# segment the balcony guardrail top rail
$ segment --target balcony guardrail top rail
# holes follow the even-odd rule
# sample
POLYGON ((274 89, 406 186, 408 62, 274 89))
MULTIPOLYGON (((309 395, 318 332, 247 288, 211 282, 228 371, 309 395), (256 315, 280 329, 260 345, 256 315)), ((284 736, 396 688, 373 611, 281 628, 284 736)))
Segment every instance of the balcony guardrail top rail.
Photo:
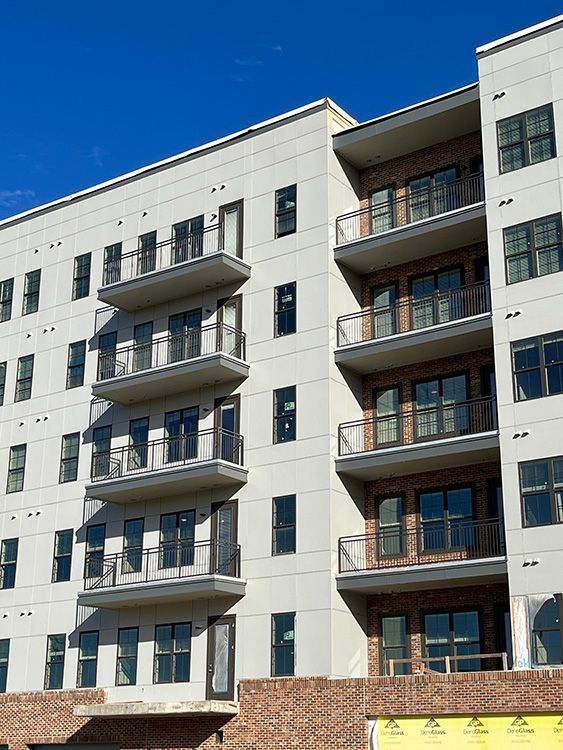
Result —
POLYGON ((340 245, 391 230, 477 204, 484 200, 484 182, 482 173, 473 175, 444 183, 420 190, 408 192, 381 203, 373 204, 361 209, 336 217, 336 244, 340 245))
POLYGON ((495 653, 473 653, 426 657, 417 657, 390 659, 385 659, 385 675, 391 677, 415 674, 428 674, 460 672, 509 671, 509 660, 507 652, 497 652, 495 653))
POLYGON ((172 334, 143 343, 118 348, 114 351, 99 352, 98 359, 97 382, 104 381, 113 378, 149 370, 163 366, 186 361, 207 355, 220 352, 244 360, 245 356, 245 333, 223 323, 193 329, 179 334, 172 334))
POLYGON ((172 469, 219 459, 240 465, 243 461, 243 436, 222 428, 215 428, 194 433, 164 438, 144 443, 133 444, 105 451, 93 452, 91 467, 91 481, 95 482, 139 475, 164 469, 172 469))
POLYGON ((387 307, 374 307, 355 313, 339 317, 337 321, 337 347, 386 338, 400 333, 411 332, 436 326, 441 324, 481 315, 491 311, 489 282, 479 282, 473 284, 424 297, 416 298, 410 297, 387 307))
POLYGON ((176 542, 162 543, 159 547, 146 549, 132 548, 120 553, 107 556, 87 555, 85 563, 84 582, 85 590, 98 590, 130 585, 156 582, 160 583, 172 580, 218 574, 236 578, 240 578, 240 545, 214 540, 199 542, 187 539, 176 542))
POLYGON ((505 555, 505 543, 503 522, 499 519, 478 520, 465 518, 442 518, 425 521, 412 528, 393 526, 382 528, 376 533, 340 538, 339 543, 339 573, 370 571, 457 561, 501 557, 505 555))
POLYGON ((461 402, 444 403, 434 406, 401 412, 343 424, 339 425, 339 456, 346 456, 370 451, 459 436, 477 434, 497 430, 496 398, 489 396, 461 402))
POLYGON ((225 228, 224 223, 220 223, 180 237, 172 238, 158 243, 150 244, 127 253, 122 254, 117 257, 107 257, 104 261, 103 279, 102 284, 104 286, 135 278, 159 270, 169 268, 181 263, 199 258, 219 252, 223 252, 236 256, 238 250, 236 243, 225 228))

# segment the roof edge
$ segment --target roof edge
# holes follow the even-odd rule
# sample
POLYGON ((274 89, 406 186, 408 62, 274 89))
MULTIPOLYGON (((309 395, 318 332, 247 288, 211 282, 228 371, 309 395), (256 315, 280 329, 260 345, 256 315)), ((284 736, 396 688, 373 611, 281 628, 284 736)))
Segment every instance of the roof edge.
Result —
POLYGON ((527 27, 521 30, 493 41, 477 47, 476 52, 477 57, 489 54, 498 49, 511 46, 525 41, 530 38, 536 37, 548 32, 554 27, 563 25, 563 15, 559 15, 530 27, 527 27))
POLYGON ((286 120, 303 115, 308 112, 324 108, 333 110, 346 119, 352 122, 357 122, 347 112, 329 98, 325 97, 258 123, 251 125, 244 129, 230 134, 144 166, 100 183, 95 184, 77 192, 66 195, 49 202, 10 216, 0 220, 0 229, 42 213, 66 206, 74 201, 80 200, 89 196, 141 177, 158 170, 171 166, 175 163, 199 155, 216 148, 227 145, 239 139, 257 132, 268 127, 280 124, 286 120))

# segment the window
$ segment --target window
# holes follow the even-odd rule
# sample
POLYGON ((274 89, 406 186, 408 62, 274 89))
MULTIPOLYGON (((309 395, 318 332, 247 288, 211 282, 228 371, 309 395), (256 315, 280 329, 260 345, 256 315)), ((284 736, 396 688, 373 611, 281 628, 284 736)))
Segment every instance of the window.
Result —
POLYGON ((88 296, 90 291, 91 252, 76 257, 74 260, 73 285, 72 292, 72 300, 80 299, 88 296))
POLYGON ((198 455, 198 446, 199 438, 198 433, 199 411, 199 407, 195 406, 165 414, 165 426, 166 462, 173 462, 196 458, 198 455))
POLYGON ((295 672, 295 613, 272 614, 272 640, 271 673, 273 677, 280 676, 293 676, 295 672))
POLYGON ((6 691, 9 656, 9 647, 10 643, 9 639, 2 639, 0 642, 0 693, 5 693, 6 691))
POLYGON ((296 495, 289 495, 273 498, 273 540, 272 555, 278 555, 295 553, 296 549, 296 495))
POLYGON ((371 209, 369 217, 370 225, 369 234, 378 234, 393 228, 396 224, 395 199, 395 192, 393 187, 389 186, 372 192, 370 196, 370 205, 371 209))
MULTIPOLYGON (((409 651, 407 639, 407 622, 405 614, 396 616, 387 616, 382 618, 381 623, 381 641, 383 668, 383 674, 387 675, 390 674, 389 661, 397 659, 407 659, 409 656, 409 651)), ((406 663, 393 664, 393 675, 399 675, 410 674, 410 665, 406 663)))
POLYGON ((12 278, 0 282, 0 323, 11 319, 12 309, 13 293, 14 279, 12 278))
POLYGON ((55 532, 54 553, 53 565, 52 582, 60 582, 69 581, 71 577, 71 567, 73 539, 73 530, 69 529, 55 532))
POLYGON ((176 224, 172 227, 173 241, 173 260, 174 264, 200 257, 203 253, 204 227, 204 216, 201 215, 176 224))
POLYGON ((110 470, 110 456, 112 432, 112 425, 96 428, 93 431, 92 456, 92 468, 91 470, 92 478, 100 477, 104 477, 108 475, 110 470))
POLYGON ((472 489, 468 487, 419 493, 419 500, 421 525, 422 525, 421 548, 425 551, 469 546, 474 543, 474 529, 472 524, 473 510, 472 489))
POLYGON ((553 273, 563 270, 563 254, 561 238, 561 215, 552 215, 534 221, 513 226, 505 229, 503 233, 507 281, 510 284, 526 280, 535 277, 553 273))
POLYGON ((563 523, 563 457, 556 457, 542 460, 523 463, 519 464, 520 485, 524 526, 537 526, 563 523))
POLYGON ((515 400, 520 401, 563 393, 563 331, 512 343, 512 359, 515 394, 515 400))
POLYGON ((467 377, 462 374, 435 379, 415 384, 416 410, 415 421, 416 425, 415 434, 416 439, 420 439, 447 433, 463 434, 468 432, 470 427, 470 414, 468 405, 464 403, 468 396, 468 388, 467 377))
POLYGON ((278 238, 296 232, 296 217, 297 185, 292 185, 275 191, 275 237, 278 238))
POLYGON ((292 282, 275 288, 274 293, 274 333, 276 337, 288 335, 296 332, 296 282, 292 282))
POLYGON ((45 676, 44 686, 46 690, 53 689, 62 689, 63 685, 63 680, 66 636, 62 634, 52 635, 47 636, 47 646, 45 676))
POLYGON ((140 572, 142 565, 142 552, 143 544, 144 522, 144 518, 125 520, 124 527, 123 560, 122 565, 122 573, 140 572))
POLYGON ((69 344, 68 353, 66 388, 69 389, 82 386, 84 383, 85 361, 86 347, 86 340, 69 344))
POLYGON ((18 539, 2 540, 0 551, 0 589, 11 589, 15 587, 16 568, 17 564, 18 546, 18 539))
POLYGON ((9 464, 7 483, 7 493, 23 491, 26 459, 26 444, 15 446, 10 447, 9 464))
POLYGON ((562 617, 563 608, 562 603, 563 597, 560 592, 544 602, 533 617, 532 628, 532 657, 535 666, 540 666, 561 664, 563 660, 562 646, 563 642, 562 617))
POLYGON ((152 231, 139 236, 139 246, 137 260, 137 274, 140 275, 148 273, 155 270, 156 266, 156 240, 157 238, 156 231, 152 231))
POLYGON ((177 513, 162 514, 160 520, 160 544, 159 567, 164 569, 194 564, 195 513, 194 509, 177 513))
POLYGON ((555 157, 556 153, 552 104, 549 104, 497 122, 497 130, 500 172, 505 173, 555 157))
POLYGON ((99 633, 96 631, 80 632, 79 644, 77 687, 83 688, 96 686, 99 633))
POLYGON ((61 455, 59 483, 63 483, 67 482, 76 481, 78 472, 78 464, 80 440, 80 433, 72 433, 62 437, 61 455))
POLYGON ((137 680, 137 661, 138 639, 138 627, 119 628, 118 637, 116 675, 116 686, 129 685, 135 685, 137 680))
POLYGON ((22 315, 26 315, 37 311, 39 306, 39 300, 41 273, 40 269, 30 272, 25 275, 22 315))
POLYGON ((121 280, 121 266, 122 244, 121 242, 104 247, 104 284, 110 284, 118 282, 121 280))
POLYGON ((147 467, 148 451, 149 417, 135 419, 130 421, 129 428, 128 471, 134 471, 138 469, 147 467))
POLYGON ((4 405, 5 387, 7 368, 7 362, 2 362, 4 363, 0 363, 0 406, 4 405))
POLYGON ((394 496, 380 499, 378 504, 379 554, 383 556, 390 555, 399 555, 404 553, 403 526, 403 496, 394 496))
POLYGON ((152 321, 136 325, 134 329, 134 343, 132 368, 134 372, 150 369, 152 365, 152 347, 153 325, 152 321))
POLYGON ((29 355, 18 359, 15 393, 14 400, 17 402, 27 400, 31 398, 34 363, 34 355, 29 355))
POLYGON ((456 190, 455 184, 458 174, 456 167, 452 167, 424 176, 412 179, 408 182, 409 212, 409 221, 414 222, 445 213, 458 208, 459 196, 459 190, 456 190))
POLYGON ((98 367, 97 380, 105 380, 114 377, 116 373, 116 357, 117 335, 116 331, 110 333, 99 335, 98 346, 98 367))
POLYGON ((105 524, 87 526, 86 547, 85 578, 90 578, 102 575, 105 541, 105 524))
POLYGON ((454 291, 462 288, 462 268, 453 268, 444 271, 428 274, 412 279, 411 284, 411 324, 413 329, 419 329, 436 325, 461 318, 470 313, 463 304, 462 296, 454 291))
POLYGON ((154 683, 166 683, 189 682, 190 678, 191 643, 191 623, 160 625, 156 626, 155 640, 154 683))
MULTIPOLYGON (((435 671, 445 672, 446 668, 444 658, 446 656, 455 657, 481 653, 479 620, 477 611, 468 611, 464 612, 436 613, 424 615, 424 637, 425 655, 430 658, 443 657, 428 663, 428 667, 435 671)), ((451 666, 452 671, 480 671, 481 659, 452 659, 451 666)))
POLYGON ((289 386, 274 391, 274 444, 296 440, 296 386, 289 386))

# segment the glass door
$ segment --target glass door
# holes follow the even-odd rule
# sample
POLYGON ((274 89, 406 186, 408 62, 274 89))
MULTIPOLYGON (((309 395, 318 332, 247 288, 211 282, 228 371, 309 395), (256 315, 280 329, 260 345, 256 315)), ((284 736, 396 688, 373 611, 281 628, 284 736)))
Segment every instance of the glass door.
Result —
POLYGON ((411 287, 412 291, 411 325, 413 330, 429 327, 434 325, 434 302, 435 282, 433 274, 413 279, 411 287))
POLYGON ((147 467, 148 451, 148 443, 149 417, 130 420, 130 441, 128 453, 128 470, 133 471, 147 467))
POLYGON ((197 357, 201 355, 201 335, 202 313, 201 307, 186 312, 173 315, 169 317, 169 344, 168 363, 178 362, 197 357))
POLYGON ((195 514, 195 510, 161 515, 160 530, 160 568, 169 568, 190 565, 194 564, 195 515, 195 514))
POLYGON ((156 231, 153 231, 139 236, 139 246, 137 258, 137 275, 145 274, 155 270, 156 266, 156 231))
POLYGON ((400 394, 398 388, 390 388, 377 391, 375 395, 375 406, 376 415, 374 427, 374 448, 387 444, 398 443, 401 439, 400 404, 400 394))
POLYGON ((234 696, 235 631, 235 615, 219 617, 218 619, 210 618, 208 625, 208 655, 207 700, 232 700, 234 696))
POLYGON ((153 325, 152 321, 136 325, 134 329, 133 371, 136 372, 152 368, 152 347, 153 325))
POLYGON ((237 501, 213 504, 211 509, 213 558, 211 572, 233 577, 237 575, 236 545, 237 541, 237 501))
POLYGON ((455 184, 453 185, 457 177, 457 171, 454 167, 411 180, 408 185, 410 217, 411 222, 419 221, 453 210, 456 206, 455 184))
POLYGON ((393 188, 389 187, 373 192, 370 197, 370 205, 371 209, 370 214, 370 234, 378 234, 388 230, 394 228, 395 224, 394 199, 394 192, 393 188))
POLYGON ((469 426, 469 415, 467 402, 467 380, 465 375, 458 375, 428 381, 416 384, 415 389, 416 404, 415 419, 416 426, 415 433, 417 440, 447 433, 461 433, 466 432, 469 426))
POLYGON ((173 234, 172 253, 172 263, 176 264, 202 256, 203 252, 203 244, 204 216, 202 215, 187 220, 174 225, 172 229, 173 234))
POLYGON ((377 288, 373 290, 373 330, 372 335, 373 339, 389 336, 397 333, 397 310, 396 306, 397 296, 397 288, 393 285, 377 288))
POLYGON ((436 322, 441 323, 460 319, 465 316, 464 306, 461 294, 455 291, 460 289, 462 285, 462 278, 461 269, 455 268, 437 274, 436 279, 437 304, 436 309, 436 322))
POLYGON ((219 309, 220 325, 220 334, 221 338, 220 343, 222 352, 238 358, 242 358, 241 343, 239 333, 241 328, 242 298, 238 296, 224 301, 219 309))
POLYGON ((237 201, 237 202, 220 207, 219 212, 219 219, 221 235, 220 249, 225 252, 242 258, 243 227, 242 219, 243 213, 243 201, 237 201))
POLYGON ((217 400, 215 406, 217 434, 217 454, 218 458, 235 463, 239 463, 241 458, 239 440, 238 434, 239 430, 239 401, 238 397, 232 397, 217 400))
POLYGON ((198 457, 198 438, 199 406, 182 409, 165 414, 166 458, 167 462, 184 461, 198 457))

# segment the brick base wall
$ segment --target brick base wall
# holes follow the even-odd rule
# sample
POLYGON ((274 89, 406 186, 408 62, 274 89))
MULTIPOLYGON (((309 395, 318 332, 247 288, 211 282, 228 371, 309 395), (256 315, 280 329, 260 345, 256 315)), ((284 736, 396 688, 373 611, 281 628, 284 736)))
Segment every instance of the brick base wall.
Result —
POLYGON ((206 750, 217 747, 216 732, 221 730, 224 748, 236 750, 307 750, 315 748, 326 750, 367 750, 367 718, 382 715, 497 713, 563 712, 563 670, 447 675, 423 675, 413 677, 334 680, 323 678, 244 681, 240 687, 240 715, 231 719, 200 717, 113 719, 90 719, 72 716, 73 704, 101 703, 105 694, 101 690, 11 694, 0 696, 0 743, 9 745, 9 750, 27 750, 28 744, 71 743, 114 743, 125 750, 206 750))

